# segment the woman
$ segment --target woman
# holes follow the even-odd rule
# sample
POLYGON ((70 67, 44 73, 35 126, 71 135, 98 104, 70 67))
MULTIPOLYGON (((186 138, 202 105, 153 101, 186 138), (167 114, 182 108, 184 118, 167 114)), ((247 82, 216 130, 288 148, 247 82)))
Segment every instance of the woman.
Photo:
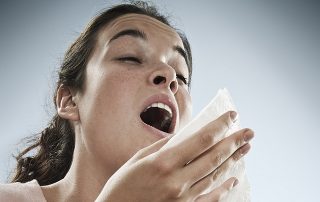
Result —
POLYGON ((61 67, 54 97, 57 113, 39 139, 17 157, 18 163, 13 182, 29 182, 24 184, 16 183, 1 186, 0 197, 13 201, 28 197, 28 189, 34 191, 31 200, 48 201, 196 201, 217 201, 227 194, 237 183, 237 179, 231 178, 209 193, 202 194, 220 174, 224 172, 237 160, 249 151, 250 147, 248 143, 254 133, 249 129, 243 129, 221 141, 222 134, 226 132, 236 118, 236 112, 228 112, 203 128, 191 137, 171 148, 163 147, 170 138, 191 119, 191 100, 189 92, 192 69, 192 59, 189 44, 185 36, 172 27, 164 17, 157 13, 156 9, 142 2, 132 3, 113 7, 96 17, 68 50, 61 67), (31 149, 38 149, 34 157, 24 157, 31 149), (25 189, 21 191, 11 191, 21 189, 25 189))

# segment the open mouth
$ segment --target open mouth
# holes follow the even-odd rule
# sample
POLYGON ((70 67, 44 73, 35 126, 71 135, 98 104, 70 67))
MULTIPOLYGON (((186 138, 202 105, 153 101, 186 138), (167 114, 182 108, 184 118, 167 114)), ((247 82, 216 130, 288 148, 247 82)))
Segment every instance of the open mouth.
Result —
POLYGON ((161 131, 167 133, 172 133, 173 131, 173 116, 172 109, 167 105, 163 103, 158 102, 152 104, 146 108, 144 110, 140 115, 141 118, 144 123, 161 131))

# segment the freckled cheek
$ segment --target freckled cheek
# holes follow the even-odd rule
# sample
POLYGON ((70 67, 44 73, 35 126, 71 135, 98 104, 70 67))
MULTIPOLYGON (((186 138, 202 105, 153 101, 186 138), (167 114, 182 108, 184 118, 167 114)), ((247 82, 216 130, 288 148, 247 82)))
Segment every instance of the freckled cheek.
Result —
POLYGON ((117 95, 117 94, 124 95, 124 91, 134 88, 134 84, 138 85, 137 84, 138 79, 136 79, 135 75, 127 71, 117 71, 107 75, 101 82, 101 91, 105 91, 105 93, 111 96, 112 94, 117 95))
POLYGON ((110 73, 102 79, 99 83, 99 88, 97 92, 99 100, 97 104, 101 107, 108 109, 106 110, 118 112, 122 110, 127 110, 126 107, 130 107, 135 103, 136 97, 139 93, 139 87, 142 79, 138 77, 130 71, 123 71, 117 70, 117 71, 110 73))

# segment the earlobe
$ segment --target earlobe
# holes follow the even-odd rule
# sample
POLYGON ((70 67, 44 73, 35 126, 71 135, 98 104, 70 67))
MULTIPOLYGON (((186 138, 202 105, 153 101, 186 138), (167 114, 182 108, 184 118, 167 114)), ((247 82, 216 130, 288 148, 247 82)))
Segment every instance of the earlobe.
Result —
POLYGON ((79 114, 78 107, 74 100, 74 95, 73 95, 71 90, 70 87, 64 86, 66 85, 62 85, 57 89, 56 103, 58 114, 61 117, 68 120, 73 121, 78 121, 79 119, 79 114))

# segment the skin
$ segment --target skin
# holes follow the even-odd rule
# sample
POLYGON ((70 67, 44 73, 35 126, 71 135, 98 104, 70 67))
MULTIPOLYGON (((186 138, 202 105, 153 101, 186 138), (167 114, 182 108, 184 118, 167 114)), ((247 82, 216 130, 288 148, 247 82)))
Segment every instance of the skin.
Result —
POLYGON ((57 95, 58 114, 71 122, 75 132, 76 141, 73 161, 70 169, 65 178, 54 184, 42 187, 43 193, 48 201, 120 201, 185 201, 207 201, 218 200, 229 191, 235 182, 234 178, 229 179, 220 187, 206 195, 200 195, 212 182, 216 178, 238 159, 249 151, 250 146, 243 136, 253 137, 253 132, 249 130, 242 130, 223 140, 219 137, 232 125, 232 113, 228 112, 196 133, 195 135, 172 147, 166 147, 166 143, 171 137, 160 136, 155 132, 149 129, 141 122, 140 115, 144 108, 144 103, 152 96, 165 96, 176 108, 177 113, 176 124, 173 133, 186 124, 191 119, 191 100, 187 85, 176 75, 188 78, 188 70, 184 57, 172 47, 179 46, 183 49, 183 44, 176 31, 164 24, 150 17, 136 14, 129 14, 116 19, 102 30, 99 34, 96 46, 87 66, 83 91, 76 90, 65 86, 60 86, 57 95), (117 33, 127 29, 131 29, 143 31, 145 38, 129 35, 124 35, 111 41, 117 33), (163 78, 160 83, 155 80, 158 76, 163 78), (215 161, 218 153, 220 161, 215 161), (138 60, 127 57, 139 58, 138 60))

